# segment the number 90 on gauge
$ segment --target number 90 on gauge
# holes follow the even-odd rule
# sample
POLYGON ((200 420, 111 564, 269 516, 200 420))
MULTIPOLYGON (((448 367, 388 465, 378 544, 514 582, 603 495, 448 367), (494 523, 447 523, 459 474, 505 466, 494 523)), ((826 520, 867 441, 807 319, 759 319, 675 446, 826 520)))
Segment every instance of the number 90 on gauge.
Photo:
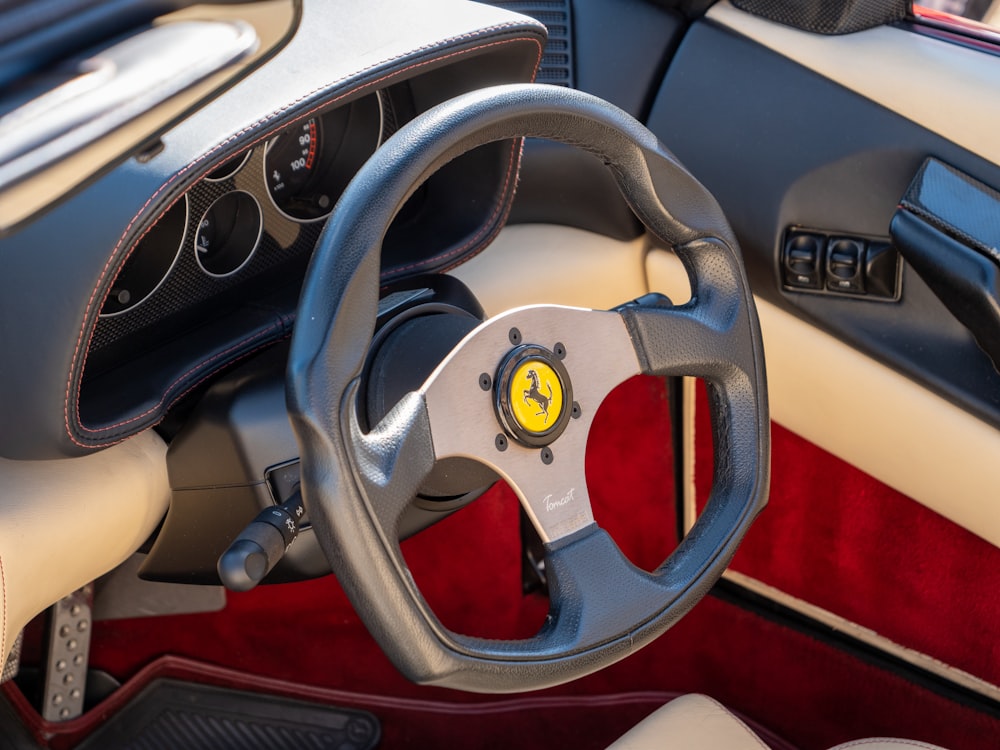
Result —
POLYGON ((268 193, 276 208, 288 218, 302 223, 323 219, 331 213, 336 201, 349 181, 380 143, 382 132, 382 105, 379 95, 372 95, 299 123, 281 132, 266 145, 264 160, 264 173, 268 193))

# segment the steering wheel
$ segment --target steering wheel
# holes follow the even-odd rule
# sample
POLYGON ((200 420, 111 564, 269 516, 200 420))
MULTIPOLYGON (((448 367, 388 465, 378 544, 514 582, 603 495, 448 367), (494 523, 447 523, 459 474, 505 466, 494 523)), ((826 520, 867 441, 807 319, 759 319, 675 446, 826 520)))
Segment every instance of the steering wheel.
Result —
MULTIPOLYGON (((373 155, 346 190, 324 232, 308 270, 293 335, 286 384, 289 412, 301 451, 303 496, 320 544, 358 614, 391 660, 411 680, 477 692, 508 692, 542 688, 580 677, 624 658, 665 631, 707 593, 727 565, 749 526, 766 502, 769 479, 769 430, 760 328, 736 240, 714 198, 645 127, 615 107, 590 95, 559 87, 525 84, 478 90, 442 104, 409 122, 373 155), (598 155, 611 169, 626 200, 653 235, 674 247, 688 271, 694 296, 685 306, 639 301, 609 312, 547 305, 515 309, 484 322, 463 339, 417 391, 410 392, 367 434, 359 425, 357 398, 360 375, 375 326, 382 240, 393 217, 422 182, 448 161, 481 144, 520 136, 545 138, 572 144, 598 155), (437 461, 455 455, 485 463, 511 484, 545 544, 551 612, 538 634, 526 640, 487 640, 450 632, 433 614, 414 583, 398 546, 398 520, 437 461), (593 519, 584 472, 584 454, 590 426, 602 400, 615 386, 636 373, 698 376, 708 381, 714 437, 714 485, 707 507, 674 553, 652 574, 634 567, 593 519)), ((628 513, 632 498, 622 497, 619 512, 628 513)))

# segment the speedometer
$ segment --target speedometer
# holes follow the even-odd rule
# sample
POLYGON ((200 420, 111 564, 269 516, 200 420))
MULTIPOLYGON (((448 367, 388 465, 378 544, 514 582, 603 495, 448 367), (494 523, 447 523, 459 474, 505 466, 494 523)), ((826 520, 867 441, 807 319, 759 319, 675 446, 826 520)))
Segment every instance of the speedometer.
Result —
POLYGON ((282 132, 269 142, 265 149, 264 170, 268 193, 275 206, 288 218, 304 222, 322 219, 330 214, 337 199, 351 178, 377 147, 381 141, 382 107, 379 95, 373 95, 300 123, 282 132))
POLYGON ((317 157, 321 150, 321 125, 317 119, 313 118, 291 130, 286 131, 275 138, 268 146, 265 161, 268 190, 277 207, 291 217, 306 220, 319 218, 329 213, 332 203, 331 197, 322 189, 310 190, 309 184, 317 166, 317 157))

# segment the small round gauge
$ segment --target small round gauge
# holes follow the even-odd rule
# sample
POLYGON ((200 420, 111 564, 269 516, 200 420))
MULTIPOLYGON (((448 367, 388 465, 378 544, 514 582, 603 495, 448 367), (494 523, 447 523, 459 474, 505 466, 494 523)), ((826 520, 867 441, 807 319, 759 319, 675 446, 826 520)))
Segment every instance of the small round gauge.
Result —
POLYGON ((248 150, 243 153, 237 155, 227 160, 206 175, 205 179, 210 182, 218 182, 229 178, 235 175, 243 166, 249 157, 251 150, 248 150))
POLYGON ((101 309, 101 317, 108 317, 119 314, 136 306, 157 290, 170 272, 179 256, 185 235, 188 215, 188 201, 186 195, 172 206, 139 242, 115 279, 101 309))
POLYGON ((350 180, 381 142, 382 108, 380 95, 372 95, 298 124, 282 132, 267 144, 263 163, 268 193, 276 207, 288 218, 303 222, 321 220, 330 214, 336 201, 350 180))
POLYGON ((200 267, 209 275, 219 277, 231 275, 247 264, 255 251, 260 239, 262 230, 262 218, 260 206, 252 195, 243 191, 232 191, 218 198, 205 213, 196 232, 194 246, 196 259, 200 267))

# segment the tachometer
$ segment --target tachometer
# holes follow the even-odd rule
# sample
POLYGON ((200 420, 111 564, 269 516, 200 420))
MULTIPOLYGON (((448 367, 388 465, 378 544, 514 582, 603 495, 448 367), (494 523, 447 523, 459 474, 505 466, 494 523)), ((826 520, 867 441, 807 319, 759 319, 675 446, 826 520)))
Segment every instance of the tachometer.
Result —
POLYGON ((265 178, 268 192, 276 207, 289 218, 303 222, 319 220, 329 215, 340 194, 354 174, 379 145, 381 138, 382 108, 379 96, 373 95, 300 123, 276 136, 266 147, 264 159, 265 178))

